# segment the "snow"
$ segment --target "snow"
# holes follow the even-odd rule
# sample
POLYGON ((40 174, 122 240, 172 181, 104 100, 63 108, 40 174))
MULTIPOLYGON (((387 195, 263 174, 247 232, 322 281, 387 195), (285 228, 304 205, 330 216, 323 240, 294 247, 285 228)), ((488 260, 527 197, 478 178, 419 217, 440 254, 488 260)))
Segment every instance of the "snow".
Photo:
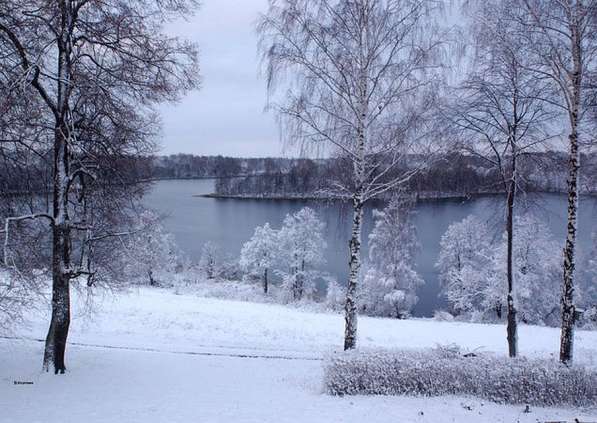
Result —
MULTIPOLYGON (((323 394, 321 356, 342 346, 343 320, 342 315, 309 312, 283 306, 201 298, 190 295, 177 295, 167 290, 143 288, 129 294, 104 298, 90 319, 81 303, 75 301, 73 322, 67 352, 67 376, 57 376, 40 373, 43 343, 31 340, 44 338, 46 327, 45 316, 40 316, 19 333, 29 340, 0 339, 0 422, 192 422, 373 422, 516 422, 534 422, 538 420, 596 420, 597 411, 531 408, 531 413, 522 413, 522 407, 503 406, 476 399, 456 397, 426 398, 398 397, 334 397, 323 394), (34 385, 13 385, 14 381, 33 381, 34 385)), ((400 347, 414 348, 456 343, 464 348, 506 352, 505 330, 503 326, 417 320, 378 319, 363 317, 360 321, 360 345, 364 347, 400 347)), ((550 356, 557 352, 559 333, 557 329, 522 326, 520 333, 520 353, 536 356, 550 356)), ((597 333, 578 331, 577 336, 577 357, 592 365, 597 347, 597 333)))

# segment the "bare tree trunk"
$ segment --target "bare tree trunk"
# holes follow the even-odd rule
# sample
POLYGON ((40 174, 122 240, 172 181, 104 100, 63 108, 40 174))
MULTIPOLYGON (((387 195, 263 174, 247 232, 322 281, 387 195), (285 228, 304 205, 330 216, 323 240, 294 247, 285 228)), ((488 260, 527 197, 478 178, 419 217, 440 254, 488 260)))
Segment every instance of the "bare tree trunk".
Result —
POLYGON ((304 293, 305 273, 305 262, 306 261, 302 260, 301 265, 301 270, 299 274, 299 276, 297 280, 298 298, 300 301, 303 297, 304 293))
POLYGON ((157 285, 155 279, 153 277, 153 272, 150 268, 150 270, 148 270, 148 276, 150 284, 150 286, 155 286, 157 285))
POLYGON ((64 358, 67 339, 70 322, 70 250, 71 246, 68 210, 67 180, 68 176, 68 146, 66 138, 66 130, 63 126, 56 129, 54 155, 54 187, 53 192, 54 214, 54 222, 52 230, 53 239, 52 268, 53 279, 52 300, 52 312, 50 325, 46 339, 43 363, 44 370, 49 371, 49 367, 53 364, 55 374, 63 374, 66 370, 64 358))
POLYGON ((60 0, 59 7, 61 14, 61 33, 57 44, 58 56, 58 62, 57 97, 55 118, 53 176, 53 218, 52 243, 53 247, 52 260, 53 291, 52 296, 52 313, 50 325, 46 339, 43 363, 44 370, 49 371, 50 364, 54 365, 54 374, 64 374, 66 369, 64 358, 68 333, 70 322, 71 232, 68 209, 69 181, 70 176, 69 159, 69 144, 71 137, 69 98, 71 89, 70 83, 72 72, 71 62, 72 48, 73 12, 71 3, 60 0))
POLYGON ((267 294, 268 292, 268 270, 266 267, 264 271, 264 275, 263 284, 264 294, 267 294))
POLYGON ((514 230, 513 226, 514 212, 514 206, 516 190, 516 152, 513 148, 512 155, 512 174, 508 190, 507 205, 507 275, 508 290, 507 299, 507 338, 510 357, 516 357, 518 348, 517 320, 516 317, 517 312, 515 307, 513 293, 513 244, 514 230))
POLYGON ((360 258, 363 206, 362 195, 359 191, 354 197, 353 202, 353 216, 352 233, 349 245, 350 254, 349 269, 349 278, 348 282, 345 306, 345 334, 344 349, 347 350, 356 348, 357 326, 357 286, 361 263, 361 256, 360 258))

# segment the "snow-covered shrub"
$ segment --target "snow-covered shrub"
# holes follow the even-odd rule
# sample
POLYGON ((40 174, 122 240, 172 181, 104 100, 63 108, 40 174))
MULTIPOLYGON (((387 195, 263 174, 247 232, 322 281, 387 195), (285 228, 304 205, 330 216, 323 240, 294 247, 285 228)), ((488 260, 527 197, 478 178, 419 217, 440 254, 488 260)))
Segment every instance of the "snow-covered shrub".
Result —
POLYGON ((278 266, 277 273, 282 279, 282 286, 287 293, 288 300, 299 301, 303 299, 312 297, 316 290, 315 280, 322 275, 316 268, 325 262, 323 252, 327 245, 323 236, 324 224, 313 209, 306 207, 291 215, 289 214, 285 217, 283 225, 278 234, 278 266))
POLYGON ((220 280, 237 281, 242 279, 244 273, 237 258, 236 258, 231 255, 227 254, 222 258, 220 259, 220 263, 217 272, 217 276, 220 280))
POLYGON ((567 367, 553 360, 519 358, 513 359, 494 355, 464 354, 452 347, 432 350, 384 351, 369 352, 351 351, 332 355, 325 364, 324 380, 326 391, 333 395, 414 395, 421 396, 466 395, 475 396, 499 403, 526 404, 541 406, 597 406, 597 372, 580 366, 567 367))
POLYGON ((454 316, 450 313, 446 311, 440 310, 436 310, 433 315, 433 319, 437 321, 445 321, 449 322, 454 321, 454 316))
POLYGON ((360 293, 360 302, 363 312, 370 315, 402 318, 407 317, 418 300, 416 289, 425 283, 414 268, 415 256, 420 249, 414 225, 411 218, 412 210, 409 203, 398 198, 393 198, 385 209, 373 211, 375 225, 369 237, 369 256, 360 293))
POLYGON ((327 287, 326 298, 325 302, 328 309, 334 311, 339 311, 343 309, 345 303, 346 293, 346 287, 340 286, 336 279, 331 277, 327 277, 327 287))

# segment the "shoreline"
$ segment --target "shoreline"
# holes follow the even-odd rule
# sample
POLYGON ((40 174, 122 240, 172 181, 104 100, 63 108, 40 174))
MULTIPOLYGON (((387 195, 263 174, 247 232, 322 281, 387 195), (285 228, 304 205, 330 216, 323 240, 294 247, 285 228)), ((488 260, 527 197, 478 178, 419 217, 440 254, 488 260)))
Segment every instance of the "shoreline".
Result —
MULTIPOLYGON (((210 193, 206 194, 195 194, 191 197, 226 200, 277 201, 349 201, 349 198, 308 195, 261 195, 227 194, 210 193)), ((416 202, 427 202, 447 200, 460 201, 466 201, 480 197, 497 196, 505 195, 505 193, 491 191, 493 192, 465 193, 425 193, 417 195, 415 199, 416 202)), ((548 195, 558 195, 565 196, 566 192, 538 191, 529 193, 531 195, 535 194, 548 195)), ((597 193, 582 193, 579 198, 592 198, 597 197, 597 193)), ((387 201, 389 198, 376 198, 372 201, 387 201)))

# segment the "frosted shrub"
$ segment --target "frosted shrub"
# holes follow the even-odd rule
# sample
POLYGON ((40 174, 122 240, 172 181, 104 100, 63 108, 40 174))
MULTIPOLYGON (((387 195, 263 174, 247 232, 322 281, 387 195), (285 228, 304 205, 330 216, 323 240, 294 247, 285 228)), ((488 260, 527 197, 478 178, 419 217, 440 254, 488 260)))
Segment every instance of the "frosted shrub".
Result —
POLYGON ((390 351, 367 352, 363 351, 351 351, 330 356, 325 365, 324 383, 326 391, 333 395, 412 395, 429 396, 452 395, 472 395, 498 403, 525 404, 540 406, 597 406, 597 372, 579 366, 567 367, 551 360, 519 358, 513 359, 486 354, 463 354, 456 348, 439 348, 434 350, 390 351))
POLYGON ((326 307, 330 310, 334 311, 338 311, 343 309, 346 295, 346 287, 340 286, 338 282, 334 278, 328 277, 330 278, 326 278, 328 282, 327 284, 326 301, 326 307))
POLYGON ((446 311, 438 310, 436 310, 433 316, 434 320, 439 321, 447 321, 449 322, 454 321, 454 316, 450 313, 446 311))

